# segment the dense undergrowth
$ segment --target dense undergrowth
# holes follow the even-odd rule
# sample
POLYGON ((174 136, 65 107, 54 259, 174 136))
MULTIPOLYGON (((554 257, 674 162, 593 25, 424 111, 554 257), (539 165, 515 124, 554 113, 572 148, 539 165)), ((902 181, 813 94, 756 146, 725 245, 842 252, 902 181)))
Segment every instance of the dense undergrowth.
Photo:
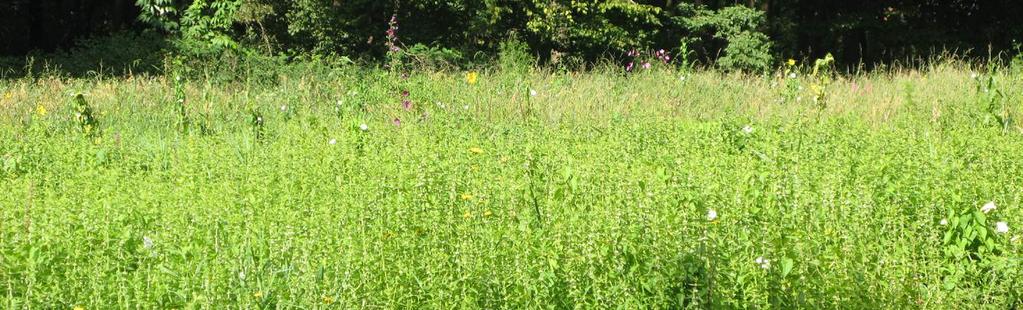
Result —
POLYGON ((7 308, 566 308, 1019 308, 1023 303, 1023 208, 1023 110, 1020 75, 947 63, 928 68, 822 78, 798 63, 767 77, 657 68, 624 74, 615 68, 584 73, 532 71, 415 72, 406 76, 381 70, 307 68, 264 81, 256 79, 219 83, 201 77, 47 78, 0 80, 0 307, 7 308))

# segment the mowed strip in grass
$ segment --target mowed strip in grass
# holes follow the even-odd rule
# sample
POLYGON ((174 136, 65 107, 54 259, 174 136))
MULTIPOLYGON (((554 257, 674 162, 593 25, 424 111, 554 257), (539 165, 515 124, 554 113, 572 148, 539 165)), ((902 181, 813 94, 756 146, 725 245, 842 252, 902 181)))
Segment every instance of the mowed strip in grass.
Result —
POLYGON ((378 71, 356 70, 309 76, 284 76, 275 84, 213 84, 169 78, 3 80, 0 122, 0 304, 2 308, 488 308, 911 308, 1020 308, 1023 289, 1023 140, 1020 77, 1003 73, 971 75, 971 71, 949 63, 924 72, 907 71, 845 77, 826 87, 828 98, 813 102, 814 77, 749 76, 657 70, 632 75, 610 72, 571 74, 535 72, 525 76, 482 71, 471 84, 463 73, 417 73, 406 79, 378 71), (73 94, 82 93, 95 121, 86 134, 73 94))

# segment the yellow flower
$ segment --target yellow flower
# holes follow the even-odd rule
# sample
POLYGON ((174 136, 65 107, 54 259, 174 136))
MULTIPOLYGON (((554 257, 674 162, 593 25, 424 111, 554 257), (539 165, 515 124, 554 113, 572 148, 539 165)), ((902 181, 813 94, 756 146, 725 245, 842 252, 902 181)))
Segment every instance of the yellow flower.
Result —
POLYGON ((468 211, 466 211, 463 216, 466 219, 468 219, 472 217, 472 214, 468 211))
POLYGON ((492 215, 492 212, 490 210, 486 210, 483 215, 485 216, 483 217, 488 217, 492 215))
POLYGON ((47 114, 47 110, 46 109, 43 105, 39 104, 36 109, 36 113, 40 116, 44 116, 47 114))
POLYGON ((262 291, 258 291, 253 294, 254 299, 255 298, 262 298, 264 295, 262 291))
POLYGON ((324 295, 322 298, 323 303, 326 304, 330 304, 334 303, 334 299, 333 297, 324 295))
POLYGON ((463 200, 469 200, 473 199, 473 195, 466 193, 464 193, 460 195, 460 198, 463 200))
POLYGON ((468 84, 472 85, 477 83, 478 77, 478 73, 475 71, 469 71, 466 75, 466 80, 468 84))
POLYGON ((5 92, 3 96, 4 101, 5 100, 9 99, 13 97, 13 94, 9 92, 5 92))
POLYGON ((794 66, 796 63, 796 61, 795 60, 790 58, 790 59, 787 60, 787 64, 790 66, 794 66))
POLYGON ((75 310, 85 310, 85 308, 81 306, 76 306, 72 309, 75 310))
POLYGON ((472 147, 474 148, 470 148, 469 151, 476 154, 480 154, 484 152, 484 150, 478 147, 472 147))

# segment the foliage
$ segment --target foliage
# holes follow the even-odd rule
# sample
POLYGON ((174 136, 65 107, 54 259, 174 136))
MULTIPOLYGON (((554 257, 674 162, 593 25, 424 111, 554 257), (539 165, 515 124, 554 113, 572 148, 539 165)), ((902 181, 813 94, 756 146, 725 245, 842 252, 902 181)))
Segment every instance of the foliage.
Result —
MULTIPOLYGON (((965 65, 941 65, 924 72, 904 70, 835 78, 828 91, 828 108, 822 109, 808 100, 776 105, 784 77, 697 71, 680 72, 668 67, 625 76, 617 65, 584 73, 480 71, 471 84, 463 71, 396 76, 385 70, 329 66, 329 61, 308 59, 306 67, 278 66, 279 79, 263 82, 248 80, 222 84, 199 78, 160 77, 71 79, 41 77, 0 82, 0 245, 0 304, 5 308, 488 308, 771 308, 790 309, 1015 308, 1023 302, 1022 233, 1023 127, 982 126, 986 114, 965 65), (81 92, 96 120, 94 138, 83 134, 69 90, 81 92), (180 99, 194 130, 179 131, 180 99), (895 94, 912 84, 914 104, 895 94), (997 203, 996 211, 979 207, 988 200, 997 203)), ((1007 101, 1023 97, 1023 81, 1005 72, 992 72, 1007 101)))
POLYGON ((658 6, 639 4, 633 1, 613 0, 589 0, 585 1, 565 0, 532 0, 532 6, 528 8, 526 28, 541 46, 548 47, 565 52, 579 52, 592 60, 604 53, 621 53, 635 47, 650 46, 656 31, 651 31, 661 25, 660 16, 661 10, 658 6))
POLYGON ((676 18, 695 33, 702 35, 691 38, 692 42, 698 44, 713 44, 703 39, 708 37, 724 42, 723 54, 717 60, 717 65, 726 70, 737 70, 761 72, 767 71, 774 64, 774 59, 771 53, 772 44, 769 38, 762 31, 766 24, 766 20, 763 12, 743 6, 732 6, 713 11, 702 8, 696 8, 696 15, 691 18, 676 18))

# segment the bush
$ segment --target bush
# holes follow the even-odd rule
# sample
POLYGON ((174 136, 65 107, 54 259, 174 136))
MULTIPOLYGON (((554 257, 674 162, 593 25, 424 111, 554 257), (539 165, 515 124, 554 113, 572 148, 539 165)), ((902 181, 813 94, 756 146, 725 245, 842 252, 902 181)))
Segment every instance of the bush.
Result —
POLYGON ((704 8, 698 8, 694 17, 681 19, 680 23, 687 25, 692 32, 697 35, 689 39, 694 43, 716 47, 724 44, 723 53, 717 61, 718 66, 726 70, 735 70, 763 72, 769 69, 773 62, 770 39, 761 31, 767 23, 763 12, 743 6, 732 6, 715 11, 708 10, 704 8))

